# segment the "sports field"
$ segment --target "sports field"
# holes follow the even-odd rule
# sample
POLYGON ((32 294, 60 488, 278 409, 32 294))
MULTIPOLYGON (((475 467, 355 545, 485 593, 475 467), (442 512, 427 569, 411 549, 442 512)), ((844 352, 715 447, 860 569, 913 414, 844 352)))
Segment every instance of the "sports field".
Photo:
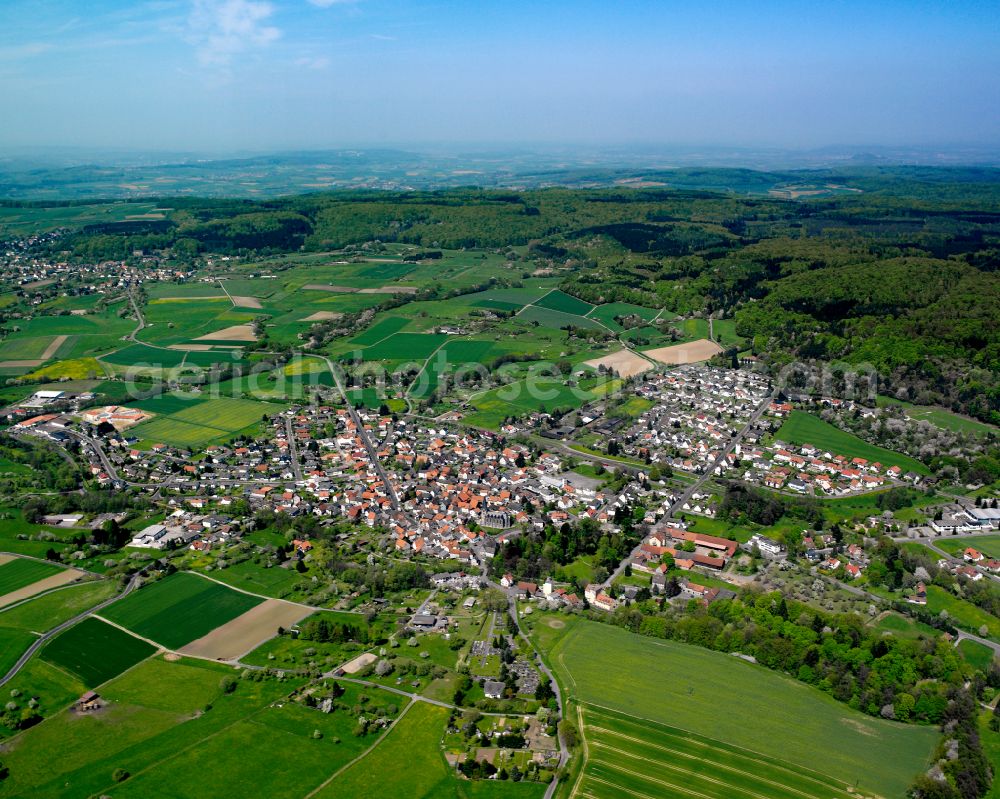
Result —
POLYGON ((677 797, 694 796, 713 799, 846 799, 856 795, 848 784, 814 771, 709 738, 628 715, 583 704, 578 715, 586 742, 587 762, 573 795, 612 799, 624 793, 642 797, 677 797))
POLYGON ((155 652, 155 647, 97 618, 89 617, 57 636, 42 649, 40 657, 51 664, 66 670, 78 677, 88 687, 93 688, 118 675, 155 652))
MULTIPOLYGON (((549 657, 570 697, 583 704, 586 710, 610 711, 630 717, 643 726, 647 721, 672 727, 664 736, 686 733, 721 744, 719 751, 704 757, 704 771, 721 780, 722 774, 711 765, 731 756, 733 748, 751 750, 772 768, 777 764, 796 771, 819 772, 843 787, 851 786, 883 796, 902 796, 915 775, 924 769, 939 736, 935 729, 878 720, 854 711, 825 694, 791 678, 725 654, 670 641, 642 637, 608 625, 581 622, 571 626, 549 651, 549 657)), ((742 783, 735 773, 726 790, 738 790, 742 783)), ((628 791, 607 789, 599 795, 628 796, 628 791)), ((647 787, 641 796, 661 795, 647 787)), ((817 792, 806 796, 837 796, 817 792)), ((722 793, 720 797, 744 795, 722 793)), ((641 772, 641 763, 631 770, 641 772)), ((667 795, 684 795, 679 790, 667 795)), ((605 780, 614 784, 605 771, 605 780)))
POLYGON ((831 425, 810 413, 796 410, 792 412, 775 435, 775 439, 797 445, 810 444, 822 450, 852 458, 859 457, 888 466, 897 465, 906 472, 911 471, 921 474, 928 474, 928 468, 911 457, 872 445, 853 435, 831 425))
POLYGON ((105 618, 163 646, 175 650, 198 639, 263 602, 262 598, 243 593, 190 573, 178 573, 145 587, 101 611, 105 618))

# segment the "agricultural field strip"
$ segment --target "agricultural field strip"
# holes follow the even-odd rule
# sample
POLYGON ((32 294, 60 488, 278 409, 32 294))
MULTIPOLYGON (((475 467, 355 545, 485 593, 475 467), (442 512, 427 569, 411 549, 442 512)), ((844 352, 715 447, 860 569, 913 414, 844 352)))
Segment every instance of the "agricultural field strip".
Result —
MULTIPOLYGON (((603 718, 607 721, 616 721, 626 725, 641 726, 645 732, 652 728, 663 734, 676 738, 698 748, 713 749, 720 753, 725 752, 748 761, 770 766, 798 777, 830 787, 839 784, 837 780, 824 774, 799 765, 787 765, 765 754, 743 747, 711 739, 683 728, 671 727, 651 719, 627 713, 590 702, 579 702, 582 713, 603 718)), ((618 731, 606 730, 612 734, 627 737, 618 731)))
MULTIPOLYGON (((794 780, 817 783, 822 789, 821 793, 803 791, 790 784, 766 777, 760 772, 753 772, 752 779, 808 799, 828 795, 831 790, 845 797, 852 795, 848 791, 837 789, 827 782, 790 768, 776 761, 757 756, 714 747, 709 742, 685 735, 675 735, 657 730, 668 736, 670 740, 690 744, 691 748, 703 750, 702 755, 678 748, 655 743, 592 723, 588 721, 584 729, 624 740, 636 745, 640 749, 653 749, 670 755, 699 763, 711 762, 714 771, 726 771, 742 777, 748 774, 748 769, 724 763, 724 755, 730 755, 733 762, 741 761, 763 767, 771 772, 783 772, 794 780)), ((689 775, 693 773, 718 784, 726 784, 721 781, 705 777, 698 772, 638 754, 634 751, 619 748, 601 740, 591 738, 587 741, 590 747, 609 751, 615 754, 655 764, 667 769, 689 775)), ((760 795, 741 788, 754 797, 760 795)))

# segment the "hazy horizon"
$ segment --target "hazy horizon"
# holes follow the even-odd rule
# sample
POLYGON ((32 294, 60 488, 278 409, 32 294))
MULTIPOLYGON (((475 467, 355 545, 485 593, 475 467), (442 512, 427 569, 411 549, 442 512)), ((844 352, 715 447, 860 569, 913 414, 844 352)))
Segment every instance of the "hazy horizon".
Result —
POLYGON ((70 0, 7 0, 0 9, 0 102, 13 111, 0 132, 0 148, 72 147, 229 153, 316 150, 350 147, 442 146, 715 147, 809 150, 830 147, 994 147, 1000 140, 1000 17, 995 3, 836 3, 819 7, 788 2, 755 6, 725 1, 710 8, 677 3, 512 2, 505 5, 443 2, 430 5, 396 0, 96 0, 83 12, 70 0))

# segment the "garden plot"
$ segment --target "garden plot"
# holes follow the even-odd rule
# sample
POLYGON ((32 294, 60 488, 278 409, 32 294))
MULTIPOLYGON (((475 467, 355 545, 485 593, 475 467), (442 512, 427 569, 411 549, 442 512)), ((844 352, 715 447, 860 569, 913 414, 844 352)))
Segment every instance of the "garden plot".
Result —
POLYGON ((645 355, 667 365, 679 365, 702 362, 708 360, 723 351, 722 347, 707 339, 701 339, 696 341, 643 351, 645 355))
POLYGON ((604 356, 586 361, 584 363, 597 369, 603 366, 607 370, 612 370, 623 378, 628 378, 652 369, 653 365, 646 359, 627 349, 622 349, 604 356))
POLYGON ((193 641, 181 649, 181 653, 192 656, 220 660, 235 660, 275 636, 279 627, 287 629, 313 613, 314 609, 277 599, 269 599, 202 637, 193 641))

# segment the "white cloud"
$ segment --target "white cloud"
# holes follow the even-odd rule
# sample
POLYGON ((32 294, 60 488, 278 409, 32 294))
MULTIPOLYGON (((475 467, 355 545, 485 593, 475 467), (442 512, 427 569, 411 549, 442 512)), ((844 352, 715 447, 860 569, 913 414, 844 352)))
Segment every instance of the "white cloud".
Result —
POLYGON ((267 23, 274 13, 274 7, 271 3, 260 0, 195 0, 188 23, 189 39, 197 49, 199 62, 207 66, 228 66, 236 55, 266 47, 280 37, 281 31, 276 27, 267 23))
POLYGON ((356 2, 356 0, 308 0, 309 3, 320 8, 328 8, 334 5, 344 5, 356 2))
POLYGON ((314 70, 322 70, 327 68, 331 63, 328 57, 320 56, 322 57, 304 57, 300 58, 295 61, 296 66, 307 69, 314 70))

